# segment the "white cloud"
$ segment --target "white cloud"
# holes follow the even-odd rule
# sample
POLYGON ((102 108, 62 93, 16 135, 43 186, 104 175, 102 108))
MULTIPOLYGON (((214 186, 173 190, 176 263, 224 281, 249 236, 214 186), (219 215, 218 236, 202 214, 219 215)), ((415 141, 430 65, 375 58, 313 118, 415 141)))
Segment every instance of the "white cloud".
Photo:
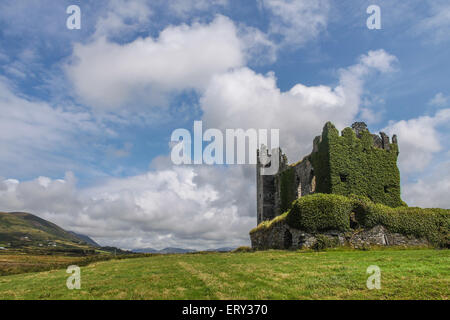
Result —
POLYGON ((247 182, 254 176, 254 169, 242 167, 219 168, 209 167, 168 167, 136 176, 117 179, 109 179, 98 185, 87 189, 77 190, 75 177, 68 172, 63 180, 53 180, 43 177, 30 181, 3 181, 4 188, 0 188, 0 202, 4 211, 29 211, 56 223, 64 228, 89 235, 103 244, 114 245, 126 248, 145 247, 150 246, 160 248, 169 246, 188 247, 200 249, 217 247, 225 245, 236 246, 249 243, 248 231, 256 225, 256 208, 255 203, 256 191, 254 185, 247 182))
POLYGON ((342 128, 348 126, 359 112, 361 96, 363 92, 364 79, 374 70, 385 72, 393 70, 389 67, 395 62, 396 58, 381 50, 362 55, 357 64, 339 71, 339 83, 336 87, 324 86, 306 86, 302 84, 297 84, 290 90, 282 93, 277 86, 274 74, 261 75, 247 68, 242 68, 223 74, 215 76, 202 97, 201 102, 207 126, 222 129, 231 128, 280 129, 282 148, 293 162, 311 151, 314 136, 319 135, 325 122, 332 121, 337 126, 342 128))
POLYGON ((381 122, 383 116, 385 112, 385 100, 378 96, 373 96, 369 97, 365 96, 361 104, 361 108, 360 113, 358 117, 369 125, 381 122))
POLYGON ((437 107, 443 107, 448 106, 449 101, 449 97, 444 95, 442 92, 439 92, 430 100, 429 105, 437 107))
POLYGON ((400 154, 399 159, 399 163, 401 171, 407 173, 421 171, 427 167, 433 159, 434 154, 442 150, 442 146, 440 134, 438 127, 444 125, 448 125, 450 118, 450 109, 442 109, 432 117, 428 116, 424 116, 408 120, 403 120, 396 122, 391 122, 384 130, 390 135, 397 134, 399 142, 400 154))
POLYGON ((450 209, 450 197, 448 196, 450 188, 450 162, 443 162, 432 170, 431 174, 422 177, 417 181, 413 183, 407 183, 402 186, 402 191, 403 199, 411 206, 442 208, 450 209))
POLYGON ((361 108, 361 111, 359 117, 365 122, 369 125, 380 122, 384 113, 384 110, 377 110, 379 111, 369 108, 361 108))
POLYGON ((397 61, 396 57, 388 54, 383 50, 378 50, 374 51, 369 51, 367 55, 363 55, 360 60, 361 65, 367 67, 376 69, 382 72, 390 72, 394 71, 395 64, 397 61))
POLYGON ((240 24, 238 29, 239 37, 241 40, 246 59, 247 62, 252 65, 262 65, 268 63, 272 63, 276 61, 277 57, 277 51, 278 47, 273 41, 269 39, 269 36, 265 33, 256 28, 240 24))
POLYGON ((138 101, 145 101, 147 105, 163 103, 166 93, 175 91, 204 88, 214 74, 225 72, 231 68, 242 66, 245 59, 242 49, 243 45, 237 35, 237 29, 231 20, 222 16, 218 16, 209 24, 194 23, 191 25, 169 26, 161 32, 158 38, 140 38, 130 43, 122 45, 110 42, 102 38, 86 45, 78 44, 74 47, 73 63, 66 67, 67 75, 71 80, 77 93, 82 100, 92 106, 105 109, 116 108, 138 101))
POLYGON ((153 13, 145 0, 112 0, 108 2, 107 14, 99 18, 96 24, 96 30, 93 36, 94 38, 106 36, 106 37, 115 36, 122 36, 134 32, 140 31, 139 28, 148 24, 149 20, 153 13))
POLYGON ((103 125, 93 120, 89 113, 68 108, 55 107, 45 102, 34 100, 16 93, 7 80, 0 77, 0 126, 2 130, 0 137, 0 174, 10 173, 12 167, 16 173, 25 174, 34 173, 38 163, 41 170, 64 166, 71 162, 68 158, 73 157, 72 151, 78 146, 79 139, 74 139, 74 136, 104 134, 103 125))
POLYGON ((271 15, 269 33, 274 36, 281 37, 281 44, 292 46, 302 45, 315 38, 327 28, 328 16, 330 9, 330 4, 328 0, 319 0, 315 1, 301 0, 260 0, 262 7, 268 10, 271 15))

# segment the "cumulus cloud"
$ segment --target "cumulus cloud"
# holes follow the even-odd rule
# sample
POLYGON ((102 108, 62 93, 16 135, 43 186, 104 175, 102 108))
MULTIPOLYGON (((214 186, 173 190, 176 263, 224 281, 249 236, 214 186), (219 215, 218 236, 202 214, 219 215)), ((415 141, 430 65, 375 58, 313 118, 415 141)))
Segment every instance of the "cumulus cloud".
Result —
POLYGON ((326 29, 330 8, 330 4, 328 0, 309 1, 307 0, 259 0, 262 7, 268 11, 270 15, 270 25, 269 34, 279 38, 281 45, 297 46, 305 44, 306 42, 315 38, 326 29))
POLYGON ((222 16, 218 16, 209 24, 194 23, 190 25, 170 26, 163 30, 157 39, 149 38, 139 38, 132 42, 123 45, 111 42, 102 37, 86 45, 78 44, 74 47, 73 58, 73 63, 66 67, 67 74, 80 98, 91 106, 101 108, 117 108, 136 101, 145 101, 149 104, 163 102, 166 93, 175 91, 204 88, 214 74, 225 72, 231 68, 242 66, 245 61, 241 42, 237 35, 237 29, 231 20, 222 16))
POLYGON ((254 185, 248 183, 246 177, 254 177, 254 169, 249 167, 230 167, 226 168, 202 167, 166 167, 156 171, 150 171, 141 175, 124 178, 109 179, 98 185, 85 189, 77 189, 75 176, 68 172, 63 180, 54 180, 44 177, 29 181, 5 180, 1 182, 7 188, 0 188, 0 202, 4 211, 29 211, 58 224, 67 229, 86 234, 106 245, 115 245, 125 248, 133 248, 150 246, 160 248, 169 246, 188 247, 199 249, 211 248, 224 245, 235 246, 248 244, 249 240, 248 231, 256 225, 255 201, 248 200, 257 197, 254 185))
POLYGON ((408 120, 403 120, 396 122, 392 122, 384 129, 389 135, 397 134, 399 141, 400 154, 399 159, 399 163, 401 171, 407 173, 421 171, 427 167, 433 159, 433 155, 442 150, 442 140, 438 128, 443 125, 448 125, 450 118, 450 109, 442 109, 433 116, 423 116, 408 120))
POLYGON ((415 182, 403 184, 402 189, 403 198, 410 206, 429 207, 427 208, 433 207, 450 209, 450 198, 447 196, 450 189, 450 162, 443 162, 434 168, 431 172, 432 173, 422 177, 415 182))
POLYGON ((275 75, 271 73, 264 75, 258 74, 247 68, 237 69, 227 73, 215 76, 206 90, 201 100, 201 105, 204 112, 203 118, 209 127, 226 129, 231 128, 280 129, 282 147, 292 161, 311 152, 313 137, 321 133, 321 129, 326 121, 332 121, 341 128, 349 125, 360 111, 360 102, 365 78, 373 71, 387 72, 392 71, 396 58, 382 50, 370 51, 367 55, 361 56, 357 64, 344 69, 339 70, 339 82, 337 86, 306 86, 302 84, 298 84, 288 91, 282 93, 277 86, 275 75))

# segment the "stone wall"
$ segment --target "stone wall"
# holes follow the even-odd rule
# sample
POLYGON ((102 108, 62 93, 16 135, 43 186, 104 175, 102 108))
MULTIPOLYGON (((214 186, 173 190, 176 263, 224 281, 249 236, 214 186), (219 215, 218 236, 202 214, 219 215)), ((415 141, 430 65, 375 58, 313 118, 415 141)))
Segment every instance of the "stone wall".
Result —
MULTIPOLYGON (((280 249, 296 249, 311 248, 316 241, 316 235, 312 234, 296 229, 289 227, 283 219, 272 223, 270 227, 257 229, 250 234, 252 248, 257 250, 280 249)), ((344 233, 336 231, 331 231, 319 233, 332 239, 339 245, 349 245, 356 248, 362 247, 367 245, 388 246, 427 246, 431 244, 425 239, 420 239, 412 237, 408 237, 401 234, 389 232, 385 227, 379 225, 367 230, 357 230, 352 232, 344 233)))

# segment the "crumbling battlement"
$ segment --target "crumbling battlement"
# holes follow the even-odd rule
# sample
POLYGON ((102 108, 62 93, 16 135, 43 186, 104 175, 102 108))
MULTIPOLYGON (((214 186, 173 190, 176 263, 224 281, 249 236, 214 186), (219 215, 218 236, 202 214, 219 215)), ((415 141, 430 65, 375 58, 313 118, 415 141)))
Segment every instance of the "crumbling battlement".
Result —
MULTIPOLYGON (((262 221, 271 220, 289 209, 293 201, 304 196, 315 193, 330 193, 344 195, 356 194, 365 196, 377 203, 381 203, 393 207, 405 205, 400 197, 400 173, 397 166, 398 150, 397 138, 394 134, 391 143, 389 136, 382 132, 378 135, 370 133, 365 123, 361 122, 354 123, 351 128, 345 128, 340 135, 333 123, 329 122, 324 127, 322 134, 314 139, 312 153, 296 164, 289 165, 286 156, 282 153, 281 149, 272 151, 272 155, 278 154, 280 166, 277 173, 269 176, 261 174, 262 163, 261 158, 262 154, 258 150, 257 179, 257 219, 259 225, 262 221)), ((264 148, 265 156, 271 157, 264 148)))

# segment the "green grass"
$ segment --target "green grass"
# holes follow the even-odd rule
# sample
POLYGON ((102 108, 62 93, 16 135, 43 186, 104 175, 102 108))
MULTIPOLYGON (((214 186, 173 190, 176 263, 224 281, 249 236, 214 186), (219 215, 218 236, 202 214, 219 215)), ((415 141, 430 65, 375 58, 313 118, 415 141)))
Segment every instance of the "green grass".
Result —
POLYGON ((95 263, 81 268, 81 290, 70 291, 66 287, 67 274, 61 270, 0 277, 0 299, 448 299, 450 292, 450 252, 446 250, 421 249, 417 250, 386 249, 366 251, 336 249, 323 252, 297 251, 272 251, 245 253, 170 255, 145 258, 116 260, 95 263), (381 290, 367 290, 366 285, 367 275, 366 270, 371 264, 381 267, 381 290))

